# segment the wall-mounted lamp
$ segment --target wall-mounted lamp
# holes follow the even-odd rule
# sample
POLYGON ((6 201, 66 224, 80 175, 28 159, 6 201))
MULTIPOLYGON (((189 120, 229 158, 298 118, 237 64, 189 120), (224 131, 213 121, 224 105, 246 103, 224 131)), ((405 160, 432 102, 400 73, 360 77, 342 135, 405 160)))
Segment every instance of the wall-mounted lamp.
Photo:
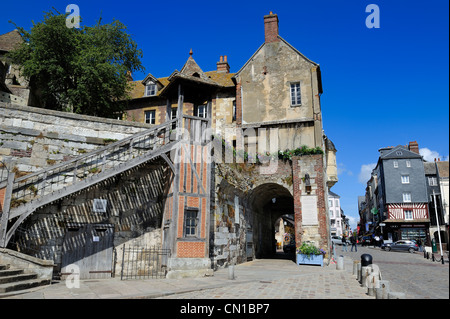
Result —
POLYGON ((306 173, 305 176, 305 189, 308 194, 311 193, 311 190, 310 177, 308 173, 306 173))

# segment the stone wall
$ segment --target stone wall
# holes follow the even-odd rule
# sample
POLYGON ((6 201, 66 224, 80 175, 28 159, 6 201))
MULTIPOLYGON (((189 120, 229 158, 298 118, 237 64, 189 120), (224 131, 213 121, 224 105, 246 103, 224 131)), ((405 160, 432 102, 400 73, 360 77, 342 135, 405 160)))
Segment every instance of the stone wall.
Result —
POLYGON ((7 164, 8 168, 16 173, 16 176, 21 176, 31 172, 35 172, 44 167, 53 165, 73 158, 77 156, 106 145, 114 141, 119 140, 151 127, 147 124, 108 119, 30 107, 4 103, 0 103, 0 160, 7 164))

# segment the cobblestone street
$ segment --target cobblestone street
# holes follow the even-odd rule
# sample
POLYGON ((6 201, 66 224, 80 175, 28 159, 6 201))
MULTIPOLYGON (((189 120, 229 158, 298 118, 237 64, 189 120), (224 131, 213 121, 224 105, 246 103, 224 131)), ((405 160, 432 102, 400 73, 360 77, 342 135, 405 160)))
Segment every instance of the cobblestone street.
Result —
POLYGON ((433 262, 423 257, 423 253, 417 252, 413 254, 405 252, 387 252, 378 248, 358 246, 358 252, 350 252, 350 244, 347 252, 342 252, 342 246, 337 246, 336 251, 337 256, 341 255, 356 260, 360 260, 362 254, 371 254, 373 263, 379 266, 384 280, 388 280, 390 283, 391 290, 405 293, 407 299, 449 299, 449 268, 448 255, 445 254, 444 258, 445 264, 443 265, 439 262, 433 262))

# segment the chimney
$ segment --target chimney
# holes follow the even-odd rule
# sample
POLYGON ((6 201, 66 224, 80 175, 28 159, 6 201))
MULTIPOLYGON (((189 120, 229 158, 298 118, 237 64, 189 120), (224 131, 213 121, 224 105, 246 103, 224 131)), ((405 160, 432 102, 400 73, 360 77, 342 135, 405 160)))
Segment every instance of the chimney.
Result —
POLYGON ((264 16, 265 34, 265 43, 277 42, 279 41, 278 36, 279 31, 278 30, 278 22, 279 22, 277 14, 273 14, 271 11, 270 14, 264 16))
POLYGON ((220 59, 218 63, 217 61, 217 72, 224 73, 229 73, 230 71, 230 67, 227 61, 227 57, 226 55, 224 56, 220 56, 220 59))
POLYGON ((419 147, 417 141, 411 141, 413 142, 409 142, 409 146, 408 147, 410 151, 415 153, 420 154, 419 151, 419 147))

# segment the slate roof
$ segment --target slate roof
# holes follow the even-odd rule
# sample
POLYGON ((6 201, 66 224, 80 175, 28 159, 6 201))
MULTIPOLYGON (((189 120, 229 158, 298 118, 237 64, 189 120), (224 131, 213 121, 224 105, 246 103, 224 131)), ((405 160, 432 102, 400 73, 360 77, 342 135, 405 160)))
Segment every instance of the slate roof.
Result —
POLYGON ((4 51, 8 52, 13 50, 17 45, 23 42, 22 38, 18 30, 14 30, 7 33, 0 35, 0 51, 4 51))
POLYGON ((234 87, 235 85, 233 79, 234 73, 229 73, 214 71, 203 72, 191 55, 190 56, 183 67, 180 72, 176 70, 168 77, 156 78, 149 73, 144 80, 130 82, 131 88, 129 92, 131 99, 146 98, 145 93, 145 87, 144 83, 149 79, 158 81, 164 88, 158 91, 156 96, 159 96, 172 81, 177 78, 181 78, 200 83, 221 87, 234 87))
POLYGON ((397 145, 399 146, 394 147, 390 150, 383 152, 385 153, 380 156, 381 159, 398 159, 403 158, 401 159, 408 158, 422 158, 422 156, 421 155, 411 151, 406 147, 402 145, 397 145), (401 154, 397 154, 397 152, 401 152, 401 154))

